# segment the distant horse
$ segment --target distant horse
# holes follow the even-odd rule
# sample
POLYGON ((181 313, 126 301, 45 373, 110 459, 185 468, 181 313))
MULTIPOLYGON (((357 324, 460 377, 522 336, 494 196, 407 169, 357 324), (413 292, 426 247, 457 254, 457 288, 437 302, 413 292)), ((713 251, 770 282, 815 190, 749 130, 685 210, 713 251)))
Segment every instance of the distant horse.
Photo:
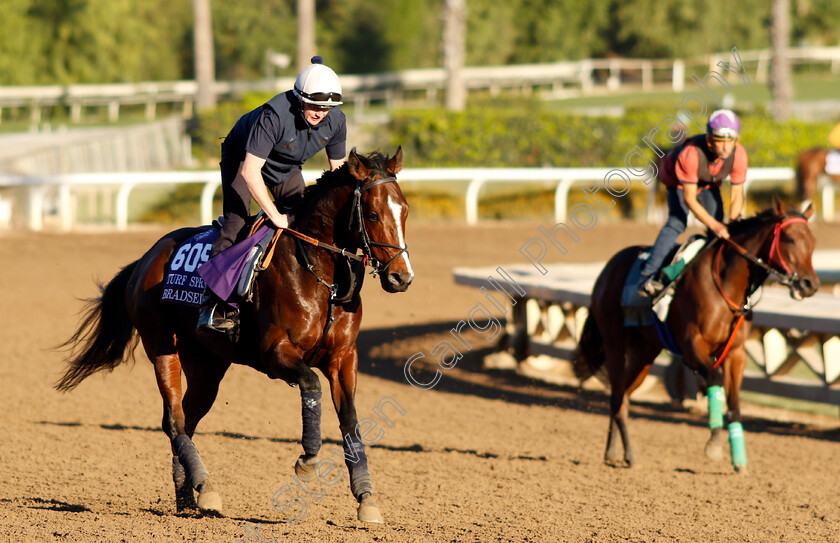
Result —
POLYGON ((621 305, 622 288, 635 259, 646 247, 636 246, 623 249, 609 260, 594 285, 590 309, 574 359, 575 371, 581 379, 588 378, 605 365, 610 385, 610 421, 605 458, 608 464, 620 464, 618 441, 620 435, 627 465, 632 465, 635 455, 627 429, 629 397, 645 378, 655 358, 669 338, 682 354, 684 362, 707 382, 711 436, 704 451, 710 458, 721 459, 723 455, 721 442, 723 386, 726 394, 733 468, 746 470, 746 453, 743 446, 739 396, 746 359, 744 343, 751 326, 748 296, 771 275, 787 286, 793 299, 801 299, 817 292, 820 284, 811 262, 815 241, 806 223, 813 211, 810 205, 803 214, 787 210, 775 196, 774 206, 753 217, 729 224, 731 241, 716 240, 707 245, 687 266, 677 284, 666 320, 667 330, 662 337, 653 326, 625 327, 621 305))
POLYGON ((834 183, 840 185, 840 175, 831 175, 825 174, 826 162, 826 158, 829 150, 824 148, 813 148, 800 153, 797 158, 796 174, 797 192, 797 198, 801 201, 812 200, 818 188, 818 179, 820 175, 825 175, 834 183))
POLYGON ((339 304, 332 298, 342 275, 347 273, 350 256, 372 265, 383 289, 390 293, 405 291, 414 278, 403 235, 409 207, 395 179, 404 159, 400 148, 392 158, 376 153, 360 157, 353 149, 343 167, 325 174, 317 183, 307 188, 294 225, 301 234, 317 240, 318 246, 307 246, 286 234, 280 235, 270 264, 255 280, 252 302, 240 304, 240 337, 236 342, 219 333, 216 337, 196 336, 197 308, 160 302, 166 268, 179 244, 204 229, 187 228, 168 233, 138 260, 124 268, 103 289, 100 297, 90 302, 87 316, 67 343, 73 349, 68 368, 55 387, 66 392, 97 371, 111 370, 130 357, 139 336, 152 363, 164 404, 163 429, 171 441, 177 510, 198 508, 202 513, 221 515, 221 500, 192 441, 197 424, 209 411, 217 395, 219 384, 231 363, 244 364, 300 389, 302 405, 302 443, 304 452, 295 465, 297 475, 311 474, 316 468, 321 441, 321 385, 312 368, 317 367, 330 383, 330 394, 339 419, 352 492, 359 504, 358 517, 362 521, 383 522, 372 496, 372 488, 363 444, 358 434, 358 421, 354 401, 358 368, 357 338, 363 312, 358 287, 339 304), (185 394, 180 386, 182 369, 189 384, 185 394))

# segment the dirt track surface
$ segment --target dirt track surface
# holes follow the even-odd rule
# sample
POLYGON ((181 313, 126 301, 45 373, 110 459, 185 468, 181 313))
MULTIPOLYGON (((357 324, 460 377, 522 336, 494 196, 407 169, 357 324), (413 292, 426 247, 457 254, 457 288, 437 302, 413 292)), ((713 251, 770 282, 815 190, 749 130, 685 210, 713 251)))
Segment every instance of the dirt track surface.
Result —
MULTIPOLYGON (((355 520, 355 505, 346 482, 326 488, 319 502, 309 498, 307 514, 294 526, 271 506, 272 495, 284 485, 293 485, 292 466, 301 450, 299 392, 241 365, 230 368, 213 409, 198 427, 195 442, 223 498, 225 519, 176 515, 168 440, 160 429, 161 403, 151 366, 140 350, 136 364, 90 378, 69 395, 50 388, 62 368, 62 354, 50 350, 74 331, 83 299, 97 295, 94 279, 105 281, 145 251, 165 230, 157 229, 118 234, 0 234, 0 285, 5 296, 0 315, 0 429, 0 541, 258 541, 251 531, 254 524, 265 541, 633 541, 840 541, 840 462, 840 420, 810 420, 793 424, 755 417, 745 420, 749 475, 733 474, 727 459, 715 464, 701 453, 708 434, 703 415, 653 404, 634 405, 630 428, 639 458, 633 469, 606 467, 602 461, 607 425, 605 396, 533 381, 510 373, 480 371, 481 355, 488 353, 482 338, 471 336, 475 348, 430 392, 406 385, 401 368, 411 354, 427 351, 482 298, 475 290, 453 285, 452 266, 523 263, 517 248, 538 234, 537 223, 490 223, 473 229, 460 224, 409 224, 408 241, 417 278, 407 293, 389 296, 372 280, 363 289, 365 312, 360 345, 359 417, 368 416, 382 397, 393 397, 405 411, 368 452, 376 499, 387 523, 367 526, 355 520)), ((623 245, 652 242, 657 230, 648 226, 613 222, 590 229, 565 257, 553 254, 553 261, 602 261, 623 245)), ((327 402, 322 425, 327 451, 341 442, 336 415, 327 402)), ((819 248, 840 247, 840 227, 816 226, 819 248)))

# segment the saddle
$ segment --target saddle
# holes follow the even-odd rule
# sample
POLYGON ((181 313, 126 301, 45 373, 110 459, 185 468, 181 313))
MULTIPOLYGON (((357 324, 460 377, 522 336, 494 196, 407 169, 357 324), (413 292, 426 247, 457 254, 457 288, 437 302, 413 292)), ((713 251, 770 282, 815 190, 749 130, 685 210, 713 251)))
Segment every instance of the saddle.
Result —
POLYGON ((654 325, 657 318, 662 322, 666 319, 675 288, 687 265, 709 243, 710 239, 699 235, 695 235, 688 238, 682 245, 674 247, 666 260, 667 264, 658 272, 667 284, 662 293, 652 300, 638 294, 637 287, 641 277, 641 270, 650 255, 649 251, 642 251, 638 256, 626 278, 623 286, 621 303, 624 314, 624 326, 647 326, 654 325))

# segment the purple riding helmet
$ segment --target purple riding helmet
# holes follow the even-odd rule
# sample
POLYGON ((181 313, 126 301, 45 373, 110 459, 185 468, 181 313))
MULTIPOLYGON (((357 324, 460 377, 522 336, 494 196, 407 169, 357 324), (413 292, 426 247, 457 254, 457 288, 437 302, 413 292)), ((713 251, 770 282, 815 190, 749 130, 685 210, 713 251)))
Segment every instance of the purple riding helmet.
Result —
POLYGON ((726 109, 722 109, 712 112, 707 123, 707 136, 718 139, 737 139, 740 133, 740 122, 738 116, 730 110, 726 109))

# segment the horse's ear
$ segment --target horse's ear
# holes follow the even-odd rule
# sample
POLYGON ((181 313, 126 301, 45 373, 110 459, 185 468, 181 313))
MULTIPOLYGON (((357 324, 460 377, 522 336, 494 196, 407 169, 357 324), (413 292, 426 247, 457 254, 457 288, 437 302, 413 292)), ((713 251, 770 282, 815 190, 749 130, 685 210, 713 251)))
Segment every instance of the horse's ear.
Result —
POLYGON ((805 201, 807 202, 803 202, 803 204, 807 203, 807 207, 802 211, 802 214, 806 220, 810 220, 813 214, 813 206, 811 202, 809 201, 805 201))
POLYGON ((401 171, 403 163, 403 152, 401 146, 399 146, 396 152, 389 162, 387 167, 388 171, 395 175, 401 171))
POLYGON ((362 181, 368 178, 370 174, 370 171, 357 153, 355 147, 350 150, 347 162, 350 173, 358 180, 362 181))
POLYGON ((773 209, 775 214, 779 216, 785 216, 786 210, 784 204, 775 192, 773 195, 773 209))

